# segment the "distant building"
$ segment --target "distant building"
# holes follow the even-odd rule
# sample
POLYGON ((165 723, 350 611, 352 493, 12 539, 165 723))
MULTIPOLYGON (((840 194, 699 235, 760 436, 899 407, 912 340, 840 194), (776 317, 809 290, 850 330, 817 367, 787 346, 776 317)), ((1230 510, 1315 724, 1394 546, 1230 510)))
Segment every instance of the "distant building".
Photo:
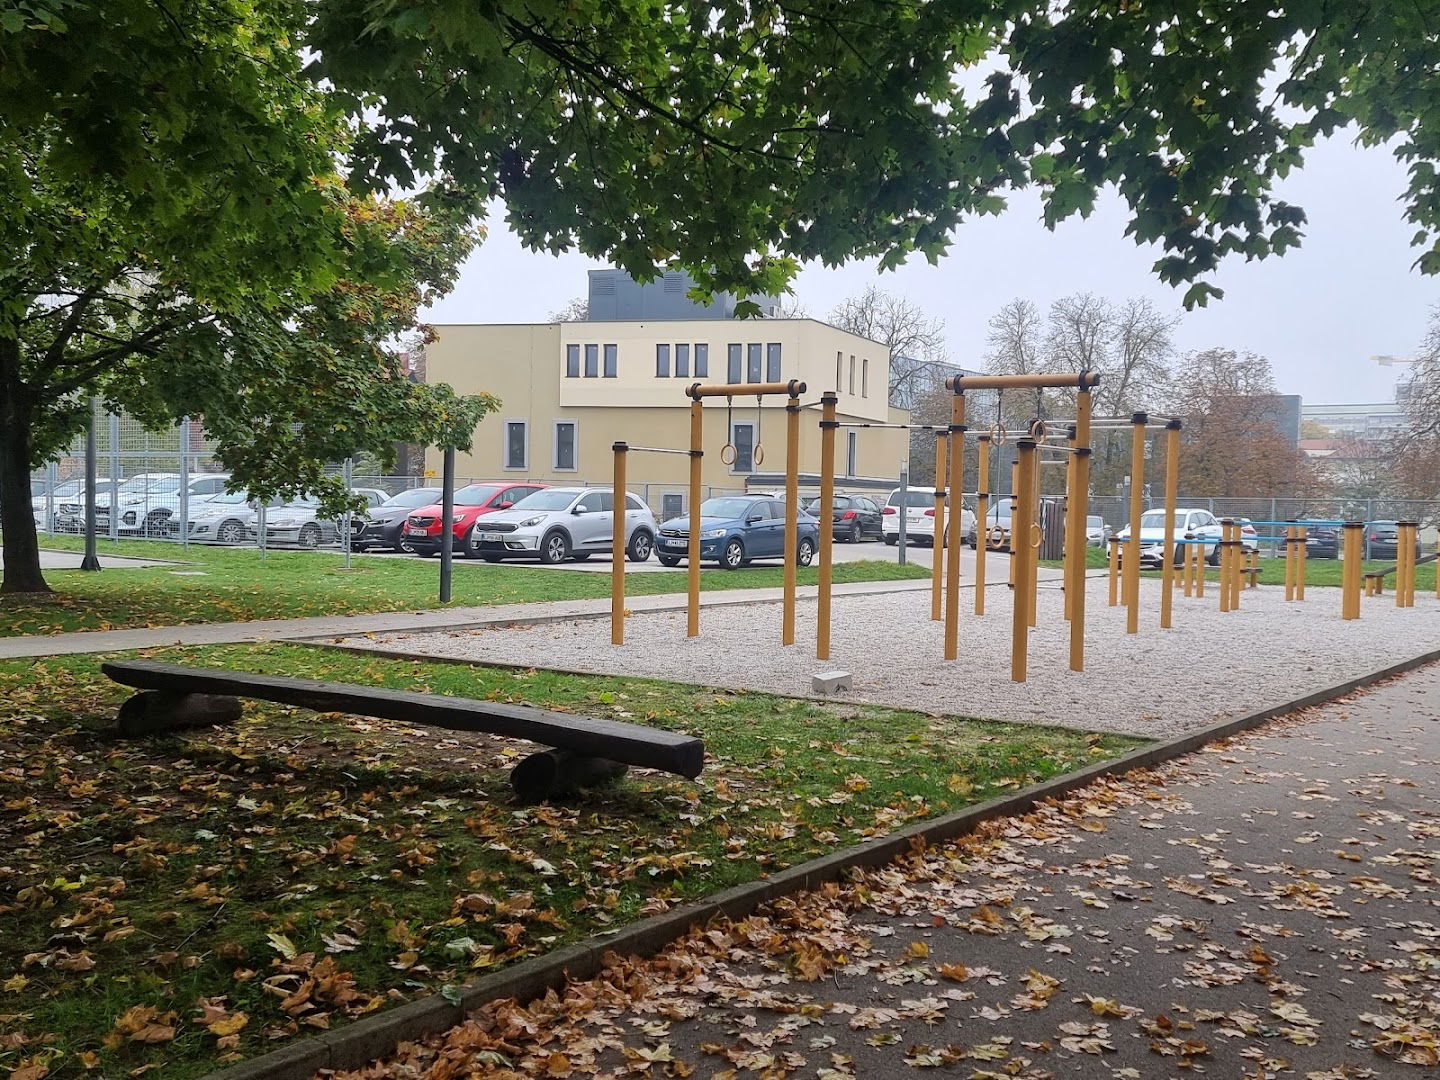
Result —
POLYGON ((1405 429, 1409 423, 1402 404, 1386 403, 1326 404, 1304 405, 1301 410, 1301 418, 1327 428, 1334 440, 1366 442, 1384 442, 1405 429))
POLYGON ((1302 413, 1302 398, 1298 395, 1262 395, 1263 405, 1262 419, 1271 423, 1292 446, 1299 444, 1302 413))
MULTIPOLYGON (((701 319, 733 319, 738 298, 733 294, 717 293, 710 304, 698 304, 688 295, 695 283, 689 274, 683 271, 667 271, 653 281, 641 283, 620 269, 600 269, 588 271, 588 321, 667 321, 701 319)), ((780 301, 773 297, 756 297, 763 316, 772 317, 779 315, 780 301)))

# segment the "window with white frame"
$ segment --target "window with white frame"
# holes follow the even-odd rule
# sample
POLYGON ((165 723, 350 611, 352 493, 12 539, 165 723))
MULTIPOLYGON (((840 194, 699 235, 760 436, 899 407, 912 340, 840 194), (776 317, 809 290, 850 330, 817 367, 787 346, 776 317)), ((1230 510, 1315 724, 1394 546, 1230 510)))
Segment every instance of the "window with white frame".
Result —
POLYGON ((656 344, 656 377, 666 378, 670 376, 671 346, 666 343, 656 344))
POLYGON ((686 343, 677 343, 674 348, 674 373, 676 378, 688 378, 690 369, 690 345, 686 343))
POLYGON ((708 343, 695 343, 694 348, 694 378, 708 378, 708 343))
POLYGON ((584 377, 589 378, 599 377, 599 348, 597 344, 585 344, 584 349, 584 377))
POLYGON ((857 468, 858 460, 858 433, 850 430, 847 434, 847 441, 846 476, 853 478, 858 475, 857 468))
POLYGON ((869 360, 867 358, 862 360, 862 366, 861 397, 868 397, 868 382, 869 360))
POLYGON ((683 493, 661 493, 661 520, 668 520, 682 516, 684 512, 685 497, 683 493))
POLYGON ((503 467, 508 470, 524 470, 528 468, 528 420, 506 420, 503 429, 503 467))
POLYGON ((843 352, 837 352, 835 375, 835 389, 838 394, 841 391, 843 386, 842 380, 843 360, 843 352))
POLYGON ((849 358, 848 392, 853 396, 856 391, 856 357, 852 353, 849 358))
POLYGON ((728 347, 727 381, 731 384, 743 382, 743 345, 731 342, 728 347))
POLYGON ((780 343, 768 343, 766 347, 766 382, 777 382, 781 380, 782 362, 782 348, 780 343))
POLYGON ((747 381, 753 383, 760 383, 762 379, 762 347, 760 343, 750 343, 747 348, 747 381))
POLYGON ((576 470, 577 450, 577 422, 565 420, 558 420, 554 422, 552 467, 557 471, 572 471, 576 470))
POLYGON ((566 348, 566 378, 579 378, 581 373, 580 348, 579 344, 568 344, 566 348))
POLYGON ((749 422, 736 422, 732 427, 730 440, 735 450, 735 458, 730 470, 736 473, 745 473, 752 472, 754 468, 754 424, 749 422))
POLYGON ((618 378, 618 348, 616 344, 604 344, 603 349, 603 378, 618 378))

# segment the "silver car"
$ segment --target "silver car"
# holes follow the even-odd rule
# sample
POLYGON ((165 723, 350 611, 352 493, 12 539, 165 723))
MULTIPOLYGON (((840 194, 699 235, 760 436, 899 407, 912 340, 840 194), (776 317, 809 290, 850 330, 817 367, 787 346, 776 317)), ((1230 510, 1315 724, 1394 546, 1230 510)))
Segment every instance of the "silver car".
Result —
MULTIPOLYGON (((614 506, 613 490, 597 488, 546 488, 521 500, 513 508, 483 516, 471 534, 471 553, 493 564, 508 558, 536 558, 544 564, 557 564, 571 558, 581 562, 596 553, 609 553, 612 549, 614 506)), ((653 513, 636 495, 627 492, 625 516, 626 554, 630 561, 645 562, 653 551, 657 525, 653 513)))

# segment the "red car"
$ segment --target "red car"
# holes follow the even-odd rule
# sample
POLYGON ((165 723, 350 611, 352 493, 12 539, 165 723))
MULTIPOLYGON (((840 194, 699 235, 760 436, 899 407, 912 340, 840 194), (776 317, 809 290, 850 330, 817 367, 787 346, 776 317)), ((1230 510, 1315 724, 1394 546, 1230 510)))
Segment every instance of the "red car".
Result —
MULTIPOLYGON (((478 518, 493 512, 508 509, 520 500, 547 486, 542 484, 498 481, 471 484, 454 492, 453 538, 452 547, 456 555, 471 556, 470 535, 478 518)), ((402 538, 416 553, 425 556, 438 554, 441 546, 441 504, 435 503, 415 510, 407 517, 402 538)))

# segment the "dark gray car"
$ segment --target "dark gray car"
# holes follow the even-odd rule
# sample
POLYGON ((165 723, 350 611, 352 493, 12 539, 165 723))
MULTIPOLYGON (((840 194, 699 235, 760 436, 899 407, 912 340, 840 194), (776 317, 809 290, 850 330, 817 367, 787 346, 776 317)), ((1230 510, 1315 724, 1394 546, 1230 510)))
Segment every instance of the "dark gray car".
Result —
POLYGON ((435 487, 412 488, 398 493, 382 504, 370 510, 362 528, 353 541, 354 549, 361 551, 381 548, 402 551, 410 550, 401 537, 401 531, 409 514, 418 508, 440 502, 443 490, 435 487))

